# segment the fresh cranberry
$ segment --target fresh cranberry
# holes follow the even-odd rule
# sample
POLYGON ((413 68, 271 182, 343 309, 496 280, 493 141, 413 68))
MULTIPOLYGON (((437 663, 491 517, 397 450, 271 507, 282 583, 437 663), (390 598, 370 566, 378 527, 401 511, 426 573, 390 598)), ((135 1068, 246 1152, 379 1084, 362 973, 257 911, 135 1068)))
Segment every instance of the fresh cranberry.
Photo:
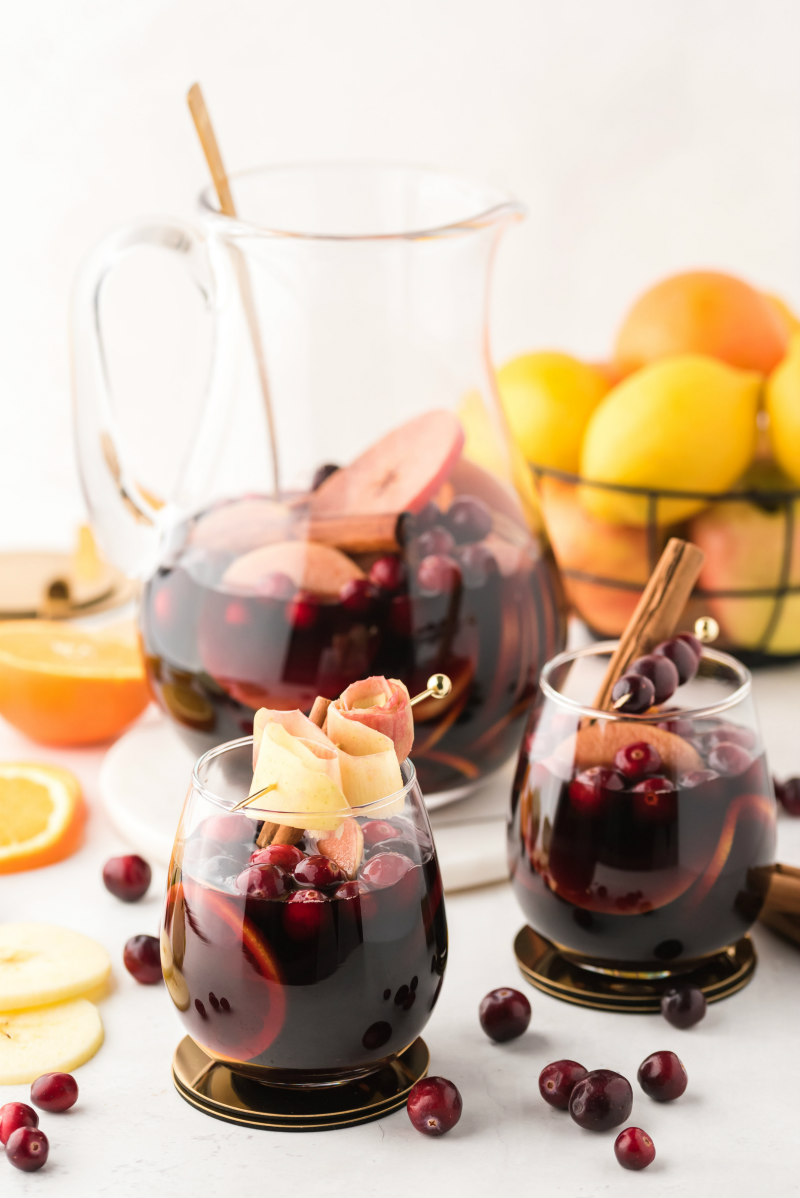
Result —
POLYGON ((317 889, 338 884, 346 880, 345 875, 339 866, 329 858, 322 855, 314 855, 303 858, 295 867, 293 874, 296 881, 302 886, 317 889))
POLYGON ((419 533, 434 526, 442 521, 442 513, 440 508, 433 502, 428 502, 420 511, 414 515, 414 527, 416 532, 419 533))
POLYGON ((6 1157, 12 1165, 21 1170, 31 1172, 42 1168, 47 1161, 49 1146, 47 1138, 44 1133, 37 1128, 27 1127, 21 1127, 12 1133, 6 1144, 6 1157))
POLYGON ((287 888, 286 876, 283 870, 277 865, 268 863, 261 865, 251 865, 245 868, 236 878, 236 889, 248 899, 257 900, 270 900, 278 898, 286 892, 287 888))
POLYGON ((617 751, 614 760, 614 764, 617 770, 629 779, 638 779, 648 774, 654 774, 658 772, 662 764, 661 756, 654 746, 646 742, 638 742, 624 746, 617 751))
POLYGON ((372 889, 384 889, 394 885, 413 867, 413 863, 407 856, 394 852, 389 851, 380 853, 370 859, 362 868, 361 875, 365 883, 372 889))
POLYGON ((389 594, 399 591, 403 586, 406 576, 405 567, 400 557, 393 555, 387 555, 377 559, 372 565, 369 572, 369 581, 377 588, 389 594))
POLYGON ((633 662, 629 668, 629 672, 646 678, 652 682, 654 689, 654 701, 656 705, 663 703, 673 695, 679 684, 679 674, 675 665, 669 658, 653 654, 649 654, 639 658, 633 662))
POLYGON ((417 581, 420 588, 424 593, 431 595, 445 595, 451 593, 461 584, 461 573, 457 562, 451 557, 443 555, 431 555, 426 557, 420 562, 417 572, 417 581))
POLYGON ((712 770, 700 768, 688 771, 680 776, 679 785, 684 789, 693 789, 696 787, 714 782, 719 779, 719 774, 712 770))
POLYGON ((689 646, 699 661, 702 657, 703 651, 703 646, 697 637, 692 634, 687 632, 676 634, 675 639, 683 642, 689 646))
POLYGON ((479 1009, 479 1019, 484 1032, 493 1040, 500 1043, 517 1038, 527 1030, 531 1017, 531 1006, 526 996, 517 990, 509 987, 501 987, 491 991, 482 999, 479 1009))
POLYGON ((706 1013, 707 1003, 703 991, 694 986, 687 985, 672 988, 664 993, 661 999, 661 1012, 664 1017, 672 1026, 682 1029, 690 1028, 702 1020, 706 1013))
POLYGON ((254 821, 239 812, 229 812, 207 818, 200 827, 201 837, 206 841, 215 841, 220 844, 240 844, 253 840, 255 831, 254 821))
POLYGON ((142 898, 148 889, 151 879, 151 868, 143 858, 137 855, 126 855, 110 858, 104 865, 102 875, 104 884, 109 892, 119 899, 126 902, 135 902, 142 898))
POLYGON ((78 1084, 70 1073, 56 1072, 42 1075, 32 1083, 30 1093, 31 1101, 38 1107, 49 1112, 58 1113, 68 1110, 75 1104, 78 1098, 78 1084))
POLYGON ((757 741, 755 733, 750 729, 741 725, 725 724, 706 736, 705 747, 709 750, 724 742, 733 743, 745 749, 754 749, 757 741))
POLYGON ((577 1062, 569 1059, 562 1059, 547 1065, 541 1072, 539 1078, 539 1088, 542 1098, 550 1105, 558 1109, 568 1110, 570 1097, 576 1084, 588 1076, 588 1071, 577 1062))
POLYGON ((686 1090, 688 1079, 685 1068, 680 1060, 674 1052, 665 1050, 653 1053, 644 1060, 638 1070, 638 1080, 645 1093, 654 1100, 662 1102, 674 1100, 682 1095, 686 1090))
POLYGON ((641 674, 627 673, 619 678, 612 688, 611 696, 615 709, 623 711, 627 714, 640 714, 653 705, 655 697, 655 690, 652 682, 641 674))
POLYGON ((461 1095, 455 1085, 447 1079, 436 1076, 420 1079, 410 1090, 407 1101, 407 1109, 410 1120, 416 1129, 425 1135, 440 1136, 452 1129, 460 1119, 463 1106, 461 1095))
POLYGON ((250 865, 272 865, 291 873, 297 864, 304 859, 304 854, 295 846, 287 844, 271 844, 254 852, 250 858, 250 865))
POLYGON ((123 959, 126 968, 139 984, 151 985, 162 981, 159 940, 150 935, 138 935, 130 938, 124 946, 123 959))
POLYGON ((413 606, 409 595, 399 595, 392 599, 389 608, 389 625, 392 632, 399 636, 409 636, 413 629, 413 606))
POLYGON ((321 925, 327 900, 326 896, 316 889, 306 889, 290 894, 283 909, 284 928, 294 939, 307 940, 317 934, 321 925))
POLYGON ((457 496, 451 504, 446 514, 448 526, 457 542, 462 543, 481 541, 491 532, 493 521, 491 511, 483 501, 471 496, 457 496))
POLYGON ((461 569, 465 586, 469 589, 476 589, 484 585, 490 577, 497 575, 499 568, 495 556, 485 544, 478 543, 461 546, 456 550, 456 557, 461 569))
POLYGON ((576 775, 569 785, 569 799, 577 806, 587 811, 600 808, 609 792, 621 791, 624 787, 624 780, 617 771, 603 766, 592 766, 576 775))
POLYGON ((740 774, 749 768, 752 759, 749 753, 739 745, 729 741, 723 741, 714 746, 708 755, 707 761, 709 767, 724 776, 732 776, 740 774))
POLYGON ((634 797, 633 802, 634 810, 639 816, 649 820, 661 821, 674 818, 677 806, 677 796, 674 784, 670 779, 661 776, 639 780, 632 789, 634 797))
MULTIPOLYGON (((656 726, 660 729, 667 731, 673 734, 684 738, 691 737, 695 731, 695 724, 689 719, 678 717, 672 717, 658 722, 656 726)), ((664 709, 665 713, 670 709, 664 709)))
POLYGON ((455 548, 456 543, 452 534, 442 525, 436 525, 419 535, 414 547, 415 553, 419 559, 435 554, 452 555, 455 548))
POLYGON ((295 631, 308 631, 316 625, 320 612, 320 608, 316 598, 311 592, 300 590, 286 606, 285 611, 287 621, 295 631))
POLYGON ((327 463, 319 466, 316 470, 312 479, 311 490, 315 492, 328 478, 340 469, 337 465, 331 463, 327 463))
POLYGON ((276 571, 269 574, 259 585, 259 597, 286 602, 293 597, 297 589, 293 580, 290 576, 282 572, 276 571))
POLYGON ((569 1101, 569 1111, 573 1120, 585 1129, 597 1131, 607 1130, 624 1122, 630 1114, 633 1101, 633 1093, 629 1081, 617 1072, 606 1069, 598 1069, 590 1072, 574 1086, 569 1101))
POLYGON ((614 1148, 616 1157, 620 1165, 629 1170, 641 1170, 650 1165, 655 1158, 655 1149, 652 1139, 641 1129, 637 1127, 629 1127, 620 1132, 615 1141, 614 1148))
POLYGON ((676 637, 663 642, 655 647, 653 655, 666 657, 675 667, 677 672, 679 685, 683 685, 689 681, 696 675, 699 665, 699 656, 695 653, 690 645, 676 637))
POLYGON ((773 779, 776 797, 787 813, 793 816, 800 816, 800 778, 791 777, 782 782, 773 779))
POLYGON ((365 890, 362 883, 357 880, 350 880, 338 885, 333 893, 333 898, 348 900, 361 897, 365 890))
POLYGON ((368 821, 362 825, 362 830, 365 848, 370 848, 381 842, 402 836, 402 830, 388 820, 375 819, 368 821))
POLYGON ((354 615, 363 616, 370 612, 374 606, 377 598, 377 590, 367 578, 355 578, 347 581, 339 591, 339 602, 344 609, 354 615))
POLYGON ((39 1120, 37 1112, 28 1105, 21 1102, 9 1102, 0 1107, 0 1143, 5 1144, 13 1132, 22 1127, 34 1128, 38 1126, 39 1120))

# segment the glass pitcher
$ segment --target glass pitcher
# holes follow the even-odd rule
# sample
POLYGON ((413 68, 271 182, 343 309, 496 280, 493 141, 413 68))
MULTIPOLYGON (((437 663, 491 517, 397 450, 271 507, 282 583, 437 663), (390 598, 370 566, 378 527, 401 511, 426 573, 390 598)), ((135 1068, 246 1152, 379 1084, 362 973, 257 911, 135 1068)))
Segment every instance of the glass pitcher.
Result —
POLYGON ((309 709, 317 693, 333 698, 356 678, 376 673, 400 678, 413 695, 435 671, 450 674, 454 686, 446 701, 426 700, 417 707, 414 756, 425 794, 467 792, 516 752, 541 665, 565 644, 565 615, 559 579, 537 515, 527 469, 514 455, 496 396, 488 343, 487 315, 490 267, 500 235, 522 210, 501 193, 427 169, 332 165, 266 168, 231 177, 237 218, 221 215, 210 191, 200 196, 200 227, 171 220, 126 228, 96 248, 79 276, 74 305, 74 386, 79 463, 92 521, 102 548, 115 563, 144 579, 139 626, 153 694, 184 737, 197 750, 249 733, 256 707, 309 709), (120 258, 141 246, 158 246, 186 259, 214 326, 211 365, 170 495, 155 496, 137 477, 119 433, 121 415, 111 384, 100 322, 102 287, 120 258))

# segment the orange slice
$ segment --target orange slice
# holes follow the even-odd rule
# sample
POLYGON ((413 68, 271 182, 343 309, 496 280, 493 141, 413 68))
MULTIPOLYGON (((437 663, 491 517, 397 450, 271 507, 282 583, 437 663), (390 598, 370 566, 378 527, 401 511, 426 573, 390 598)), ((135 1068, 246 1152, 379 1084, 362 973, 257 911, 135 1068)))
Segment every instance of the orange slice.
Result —
POLYGON ((0 766, 0 874, 41 867, 63 859, 78 848, 82 838, 85 812, 79 781, 68 771, 48 765, 2 762, 0 766))
POLYGON ((95 632, 75 628, 58 621, 34 620, 0 623, 0 714, 23 733, 41 743, 60 746, 72 746, 104 741, 118 734, 143 711, 149 700, 141 653, 132 624, 95 632))

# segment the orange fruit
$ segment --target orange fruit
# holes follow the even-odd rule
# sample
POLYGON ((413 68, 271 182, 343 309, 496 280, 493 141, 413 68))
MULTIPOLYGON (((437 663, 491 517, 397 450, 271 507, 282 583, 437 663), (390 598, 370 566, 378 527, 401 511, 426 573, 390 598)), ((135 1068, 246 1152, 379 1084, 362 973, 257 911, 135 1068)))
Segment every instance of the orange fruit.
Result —
POLYGON ((0 715, 32 739, 48 745, 71 746, 101 742, 118 734, 143 711, 149 700, 141 653, 131 625, 96 632, 75 628, 58 621, 34 620, 0 622, 0 715))
POLYGON ((718 271, 693 271, 670 276, 653 286, 638 298, 628 312, 617 335, 613 358, 624 373, 664 357, 693 353, 711 356, 740 369, 769 373, 785 355, 788 342, 787 326, 773 302, 741 279, 718 271))
POLYGON ((0 874, 41 867, 63 859, 78 848, 82 839, 85 811, 79 781, 70 772, 54 766, 26 763, 1 762, 0 767, 0 874))

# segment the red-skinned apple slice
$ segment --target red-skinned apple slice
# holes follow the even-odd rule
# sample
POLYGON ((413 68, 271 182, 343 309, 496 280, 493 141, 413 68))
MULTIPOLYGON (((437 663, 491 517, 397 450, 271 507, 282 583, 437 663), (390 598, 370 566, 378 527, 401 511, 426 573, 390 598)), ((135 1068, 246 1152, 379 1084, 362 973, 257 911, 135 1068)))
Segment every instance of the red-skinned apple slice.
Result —
POLYGON ((595 766, 613 767, 615 756, 619 749, 633 743, 644 742, 652 745, 659 753, 666 773, 671 776, 702 768, 702 760, 692 745, 678 735, 649 725, 643 722, 599 720, 584 727, 557 747, 554 753, 555 758, 568 769, 574 764, 579 769, 595 766))
POLYGON ((346 818, 336 831, 317 839, 317 850, 340 867, 350 880, 355 878, 363 856, 364 840, 362 829, 356 819, 346 818))
POLYGON ((297 587, 325 597, 336 597, 347 582, 365 577, 360 568, 348 557, 335 548, 315 542, 298 540, 275 543, 254 550, 234 560, 223 575, 222 583, 231 589, 257 594, 265 587, 270 577, 277 573, 287 574, 297 587))
POLYGON ((191 528, 187 544, 210 551, 218 551, 230 554, 242 554, 286 536, 292 517, 291 512, 285 505, 265 497, 248 496, 222 504, 201 515, 191 528))
POLYGON ((311 496, 312 515, 417 512, 432 499, 447 478, 460 456, 464 441, 464 433, 458 418, 446 410, 432 410, 392 430, 366 450, 349 465, 331 474, 311 496))
POLYGON ((506 515, 523 529, 526 529, 522 506, 516 493, 510 485, 505 484, 478 464, 462 456, 456 464, 450 479, 455 496, 472 496, 481 499, 492 510, 506 515))

